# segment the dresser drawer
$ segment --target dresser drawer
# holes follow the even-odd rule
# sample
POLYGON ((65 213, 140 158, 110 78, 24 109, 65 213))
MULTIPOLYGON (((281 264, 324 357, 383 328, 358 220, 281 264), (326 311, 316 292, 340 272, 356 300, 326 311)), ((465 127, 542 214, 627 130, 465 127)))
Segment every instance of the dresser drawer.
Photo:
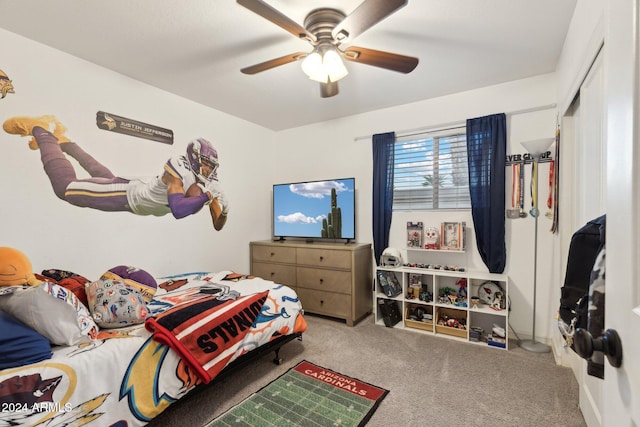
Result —
POLYGON ((342 250, 315 249, 299 248, 297 250, 297 263, 300 265, 305 265, 323 267, 345 269, 351 269, 351 252, 342 250))
POLYGON ((297 267, 297 285, 301 287, 323 291, 334 292, 345 294, 351 294, 351 271, 332 270, 302 267, 297 267))
POLYGON ((252 262, 251 270, 251 274, 262 278, 266 280, 270 280, 276 283, 291 286, 296 286, 296 268, 292 266, 277 264, 257 262, 252 262))
POLYGON ((258 261, 277 262, 284 263, 296 263, 296 249, 291 247, 268 246, 254 245, 252 247, 252 261, 258 261))
POLYGON ((351 295, 339 294, 328 292, 302 288, 297 288, 296 291, 300 299, 303 309, 311 313, 319 314, 346 319, 350 319, 351 309, 351 295))

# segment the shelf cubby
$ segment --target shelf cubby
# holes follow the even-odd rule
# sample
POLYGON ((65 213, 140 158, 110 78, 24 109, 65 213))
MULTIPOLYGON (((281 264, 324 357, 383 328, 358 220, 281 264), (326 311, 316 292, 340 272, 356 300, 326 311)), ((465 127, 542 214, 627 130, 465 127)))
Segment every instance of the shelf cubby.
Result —
MULTIPOLYGON (((508 350, 508 276, 478 271, 462 271, 440 270, 412 267, 395 267, 383 266, 376 269, 394 275, 402 287, 402 293, 392 298, 399 306, 402 319, 392 327, 419 333, 428 333, 436 336, 508 350), (449 289, 456 297, 440 299, 440 291, 449 289), (472 297, 477 297, 480 291, 482 298, 478 305, 473 304, 472 297), (495 292, 501 293, 499 303, 489 297, 496 297, 495 292), (438 321, 445 318, 454 320, 447 323, 438 321)), ((382 291, 380 284, 376 283, 373 299, 388 298, 382 291)), ((376 310, 376 324, 385 325, 380 310, 376 310)), ((379 277, 376 271, 376 282, 379 277)))

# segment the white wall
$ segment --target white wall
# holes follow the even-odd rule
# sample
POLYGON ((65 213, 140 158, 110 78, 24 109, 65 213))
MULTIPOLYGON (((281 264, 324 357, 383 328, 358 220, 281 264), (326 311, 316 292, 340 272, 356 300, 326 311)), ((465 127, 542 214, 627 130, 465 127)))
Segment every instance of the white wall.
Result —
POLYGON ((0 44, 3 48, 1 68, 13 81, 15 92, 0 100, 0 122, 12 116, 54 114, 68 127, 70 137, 120 176, 154 176, 162 173, 164 164, 168 158, 184 151, 189 140, 201 136, 213 141, 220 155, 220 179, 230 199, 230 216, 224 230, 216 232, 206 211, 177 221, 170 215, 162 217, 142 217, 127 213, 108 213, 71 206, 55 197, 41 165, 38 151, 28 150, 26 139, 0 131, 0 193, 3 200, 0 245, 18 248, 28 255, 36 272, 46 268, 67 269, 94 279, 109 268, 122 264, 138 266, 157 276, 192 271, 228 269, 248 273, 248 241, 255 238, 256 213, 262 211, 264 229, 270 215, 270 194, 254 190, 254 182, 270 182, 273 132, 160 90, 0 29, 0 44), (169 145, 101 130, 96 127, 96 113, 100 110, 173 130, 175 144, 169 145))
MULTIPOLYGON (((90 278, 117 264, 137 265, 159 275, 188 271, 227 269, 249 271, 248 241, 271 237, 271 187, 274 183, 353 176, 357 179, 357 235, 360 242, 371 242, 371 203, 372 161, 370 136, 374 133, 432 127, 494 113, 518 111, 557 103, 557 81, 554 73, 275 133, 162 91, 0 29, 0 42, 4 48, 2 68, 13 81, 17 91, 0 101, 0 120, 15 115, 56 114, 68 127, 72 136, 96 157, 122 175, 155 175, 169 156, 183 151, 189 139, 200 135, 213 140, 221 156, 221 180, 231 200, 231 218, 222 232, 214 232, 205 213, 177 221, 171 217, 153 218, 121 213, 107 213, 73 207, 55 198, 35 152, 28 151, 25 140, 0 132, 1 195, 11 202, 11 209, 3 209, 2 245, 18 247, 28 254, 36 270, 53 267, 73 270, 90 278), (98 109, 174 130, 175 145, 171 146, 106 132, 95 127, 95 114, 98 109)), ((525 220, 507 220, 507 271, 511 279, 511 325, 520 337, 528 338, 531 331, 533 223, 530 217, 525 220)), ((560 287, 560 275, 551 273, 561 262, 551 256, 550 222, 541 216, 537 320, 538 338, 548 339, 558 299, 553 293, 560 287)), ((524 114, 508 115, 508 153, 522 153, 521 141, 554 135, 557 113, 552 109, 524 114)), ((405 221, 422 221, 428 224, 464 219, 472 229, 469 211, 440 214, 397 214, 392 225, 391 246, 403 248, 405 221)), ((485 269, 473 247, 461 262, 472 268, 485 269)), ((543 165, 539 174, 543 183, 547 171, 543 165)), ((543 184, 540 198, 547 198, 543 184)))
MULTIPOLYGON (((372 220, 371 215, 372 193, 372 165, 371 134, 392 131, 397 132, 458 122, 463 123, 468 118, 503 112, 508 113, 556 103, 556 82, 554 73, 536 77, 345 118, 278 132, 276 146, 282 159, 290 159, 285 167, 278 167, 274 174, 276 182, 282 182, 350 176, 356 176, 357 226, 357 239, 361 242, 372 242, 372 220)), ((532 288, 533 220, 529 217, 525 220, 507 220, 507 269, 511 282, 510 295, 512 307, 511 323, 517 334, 525 339, 531 335, 532 303, 532 288)), ((543 216, 540 220, 540 251, 538 279, 537 333, 545 339, 558 302, 547 298, 553 287, 560 287, 559 283, 551 281, 550 258, 551 235, 546 232, 552 223, 543 216)), ((554 108, 542 111, 508 116, 508 154, 525 152, 520 145, 520 141, 555 136, 556 113, 554 108)), ((444 221, 466 221, 470 229, 472 223, 470 211, 451 211, 444 213, 421 212, 394 214, 389 245, 401 249, 405 247, 406 221, 422 221, 427 225, 437 225, 444 221)), ((470 252, 464 256, 456 254, 450 264, 467 265, 471 268, 486 270, 475 249, 475 239, 471 236, 470 252)), ((540 167, 541 199, 545 200, 548 165, 540 167)), ((268 192, 270 183, 262 183, 263 190, 268 192)))

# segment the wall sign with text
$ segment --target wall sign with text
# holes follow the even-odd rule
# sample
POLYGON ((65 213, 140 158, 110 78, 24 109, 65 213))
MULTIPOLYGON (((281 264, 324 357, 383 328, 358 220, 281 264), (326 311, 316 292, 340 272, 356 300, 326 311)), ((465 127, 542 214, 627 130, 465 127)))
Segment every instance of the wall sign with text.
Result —
POLYGON ((148 124, 102 111, 98 111, 96 115, 96 123, 98 128, 109 131, 137 137, 159 142, 172 145, 173 143, 173 131, 171 130, 148 124))

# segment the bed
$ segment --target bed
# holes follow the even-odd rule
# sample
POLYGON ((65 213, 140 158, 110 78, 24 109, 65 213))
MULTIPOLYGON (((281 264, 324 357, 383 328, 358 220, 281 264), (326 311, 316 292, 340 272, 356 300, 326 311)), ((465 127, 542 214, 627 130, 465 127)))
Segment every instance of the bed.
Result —
MULTIPOLYGON (((290 288, 259 278, 223 271, 214 273, 200 272, 157 278, 157 291, 146 306, 149 312, 144 323, 107 329, 82 324, 89 329, 83 333, 90 338, 68 345, 51 346, 51 356, 35 363, 0 370, 0 426, 28 425, 33 426, 85 425, 98 426, 143 426, 198 386, 203 387, 219 375, 241 367, 257 355, 264 355, 265 349, 277 351, 281 345, 300 337, 307 327, 296 292, 290 288)), ((3 290, 5 295, 0 295, 0 309, 7 311, 7 295, 15 299, 16 291, 3 290)), ((49 287, 49 296, 60 298, 60 288, 49 287)), ((67 321, 56 322, 52 317, 40 320, 46 326, 67 321)), ((31 309, 35 303, 29 301, 28 305, 31 309)))

